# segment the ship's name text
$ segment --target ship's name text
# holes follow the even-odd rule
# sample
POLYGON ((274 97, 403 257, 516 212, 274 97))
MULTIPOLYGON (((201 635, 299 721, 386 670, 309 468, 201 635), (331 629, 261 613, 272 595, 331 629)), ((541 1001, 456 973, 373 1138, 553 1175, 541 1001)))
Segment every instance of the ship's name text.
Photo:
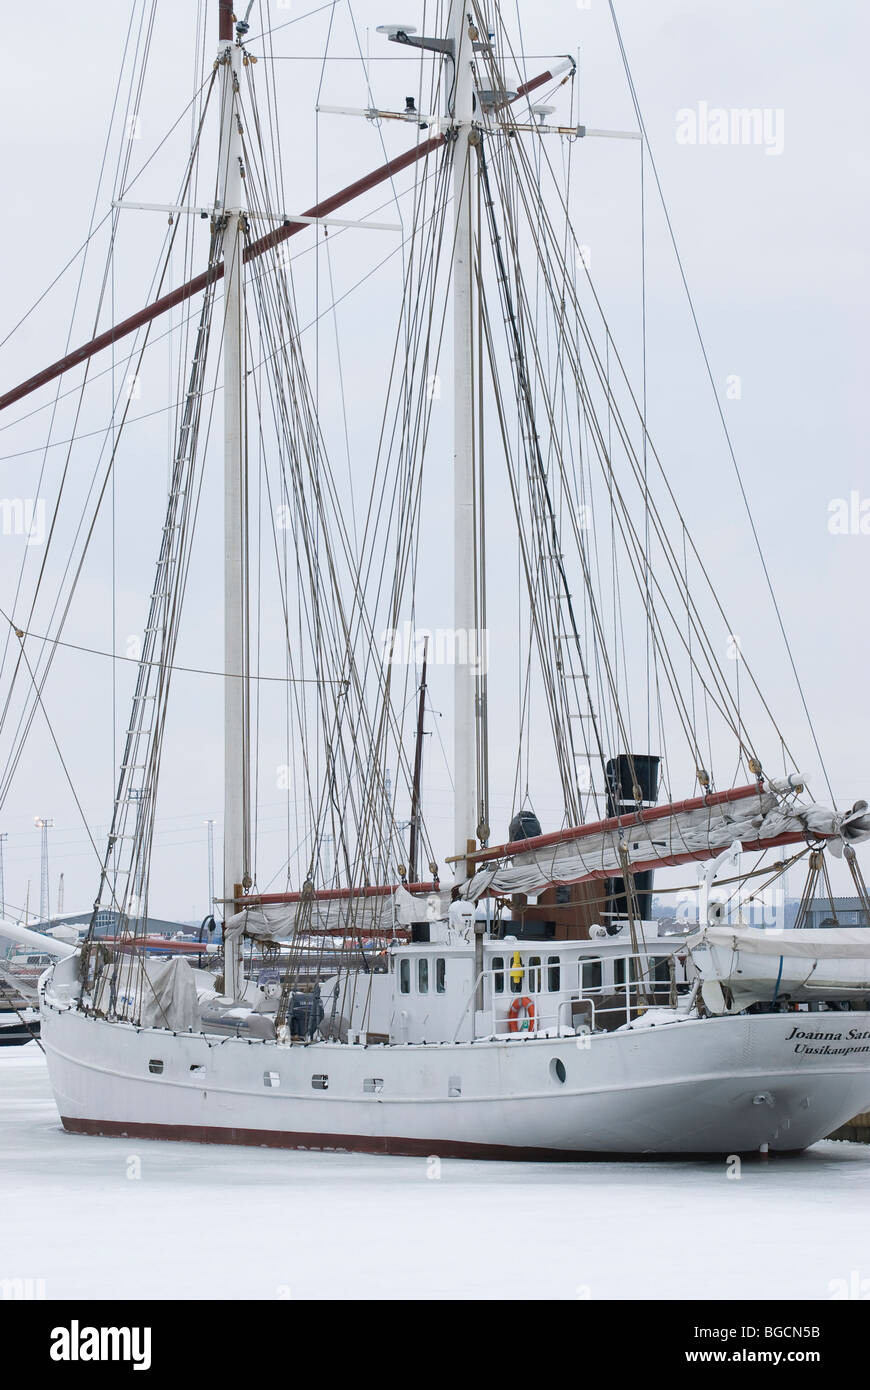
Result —
POLYGON ((853 1054, 870 1053, 870 1030, 861 1030, 854 1028, 844 1032, 803 1031, 794 1026, 786 1041, 794 1041, 794 1053, 801 1054, 848 1055, 853 1054), (829 1046, 833 1043, 843 1044, 840 1046, 829 1046))

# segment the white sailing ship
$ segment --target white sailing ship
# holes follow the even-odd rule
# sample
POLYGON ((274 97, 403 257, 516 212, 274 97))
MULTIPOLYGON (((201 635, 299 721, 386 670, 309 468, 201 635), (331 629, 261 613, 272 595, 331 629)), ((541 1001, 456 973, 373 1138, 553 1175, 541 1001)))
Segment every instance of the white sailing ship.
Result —
POLYGON ((866 802, 838 812, 812 801, 779 735, 771 733, 771 774, 747 725, 751 691, 736 694, 701 611, 707 578, 672 496, 607 328, 596 338, 575 232, 549 181, 547 143, 601 136, 558 108, 575 65, 563 58, 524 78, 496 3, 449 0, 442 34, 386 25, 383 40, 420 55, 420 89, 401 109, 361 111, 370 120, 404 122, 416 145, 302 215, 287 215, 269 117, 274 65, 255 65, 248 20, 218 0, 219 44, 195 136, 220 104, 216 194, 204 205, 193 192, 196 144, 172 219, 208 216, 212 240, 205 270, 1 398, 2 409, 182 302, 199 306, 153 591, 96 907, 116 907, 134 936, 146 919, 158 778, 202 468, 210 336, 222 351, 225 482, 225 774, 222 962, 218 973, 89 940, 46 972, 40 986, 42 1033, 59 1114, 69 1132, 401 1154, 531 1158, 802 1149, 837 1128, 870 1102, 870 948, 866 932, 770 932, 724 922, 716 885, 776 880, 800 861, 817 877, 828 851, 842 857, 865 895, 853 845, 870 837, 866 802), (301 348, 287 238, 329 226, 348 202, 415 169, 401 309, 377 455, 350 459, 367 492, 357 529, 329 461, 301 348), (429 837, 420 780, 425 675, 411 756, 403 712, 417 704, 378 637, 416 615, 423 477, 445 466, 430 438, 431 387, 452 356, 454 632, 467 638, 454 678, 452 886, 446 887, 429 837), (252 690, 256 689, 251 502, 258 465, 289 516, 277 552, 298 787, 310 810, 307 867, 280 892, 260 891, 253 841, 252 690), (505 842, 490 843, 490 707, 505 693, 486 674, 487 597, 502 580, 488 518, 495 477, 515 514, 514 554, 524 602, 515 641, 521 674, 515 816, 505 842), (703 865, 695 930, 662 935, 650 915, 653 871, 703 865), (544 834, 523 790, 545 725, 563 814, 544 834), (632 752, 631 703, 653 710, 658 754, 632 752), (596 507, 611 556, 609 571, 583 518, 596 507), (410 797, 410 844, 396 814, 399 785, 410 797), (644 629, 620 627, 631 594, 644 629), (274 971, 245 969, 252 942, 274 971))

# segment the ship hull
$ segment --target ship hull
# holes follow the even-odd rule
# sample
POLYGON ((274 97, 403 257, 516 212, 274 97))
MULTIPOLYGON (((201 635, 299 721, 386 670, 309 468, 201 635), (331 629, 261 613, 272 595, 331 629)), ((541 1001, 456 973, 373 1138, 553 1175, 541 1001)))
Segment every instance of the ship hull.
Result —
POLYGON ((594 1155, 744 1153, 760 1150, 799 1150, 819 1140, 870 1105, 870 1013, 747 1015, 693 1020, 589 1037, 529 1037, 460 1044, 353 1045, 325 1042, 283 1046, 271 1041, 178 1034, 97 1019, 44 1001, 42 1035, 58 1110, 66 1130, 78 1133, 366 1153, 526 1159, 568 1159, 594 1155))

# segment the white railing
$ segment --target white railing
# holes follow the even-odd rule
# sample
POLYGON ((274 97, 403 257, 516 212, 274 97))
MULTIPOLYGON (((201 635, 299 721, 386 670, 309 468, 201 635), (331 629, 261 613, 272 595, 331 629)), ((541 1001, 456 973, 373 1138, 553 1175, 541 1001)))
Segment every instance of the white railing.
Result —
POLYGON ((676 1002, 676 963, 672 952, 654 956, 647 952, 628 952, 619 956, 560 958, 557 962, 544 959, 530 967, 526 961, 520 967, 508 963, 487 969, 477 977, 469 1001, 474 998, 480 981, 484 982, 484 1011, 491 1021, 490 1036, 516 1036, 566 1028, 575 1032, 618 1027, 654 1007, 673 1006, 676 1002), (527 997, 533 1003, 535 1017, 524 1025, 520 1019, 510 1020, 510 1010, 514 1002, 527 997), (614 970, 618 962, 622 962, 623 979, 618 982, 604 978, 607 966, 614 970), (662 960, 668 961, 668 980, 655 979, 653 971, 662 960), (559 990, 549 990, 550 971, 558 969, 559 973, 559 990), (585 983, 598 967, 600 984, 585 983), (521 968, 522 977, 518 982, 510 978, 521 968), (577 1021, 578 1014, 584 1014, 582 1024, 577 1021))

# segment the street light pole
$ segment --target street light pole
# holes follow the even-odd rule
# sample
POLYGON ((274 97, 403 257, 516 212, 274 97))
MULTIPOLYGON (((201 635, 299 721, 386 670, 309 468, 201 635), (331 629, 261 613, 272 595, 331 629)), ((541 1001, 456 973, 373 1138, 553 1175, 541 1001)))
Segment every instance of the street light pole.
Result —
POLYGON ((41 872, 40 895, 40 919, 43 924, 50 921, 49 864, 48 859, 48 830, 54 826, 53 818, 36 816, 33 823, 41 832, 41 872))
POLYGON ((8 838, 8 832, 2 832, 0 835, 0 918, 5 918, 5 889, 4 866, 4 845, 8 838))

